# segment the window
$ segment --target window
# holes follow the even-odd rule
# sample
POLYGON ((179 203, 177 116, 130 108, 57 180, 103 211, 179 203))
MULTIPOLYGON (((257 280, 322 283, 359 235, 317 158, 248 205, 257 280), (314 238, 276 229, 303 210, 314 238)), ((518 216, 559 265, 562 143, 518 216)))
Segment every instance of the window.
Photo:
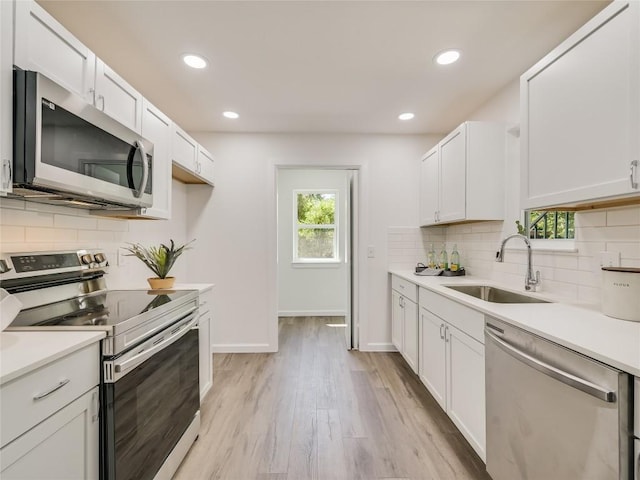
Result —
POLYGON ((545 211, 527 210, 525 213, 525 224, 522 233, 532 239, 573 239, 575 235, 575 212, 563 211, 545 211))
POLYGON ((337 214, 336 209, 337 191, 331 190, 322 190, 320 191, 294 191, 294 199, 296 206, 294 224, 294 262, 329 262, 338 260, 337 237, 337 214))

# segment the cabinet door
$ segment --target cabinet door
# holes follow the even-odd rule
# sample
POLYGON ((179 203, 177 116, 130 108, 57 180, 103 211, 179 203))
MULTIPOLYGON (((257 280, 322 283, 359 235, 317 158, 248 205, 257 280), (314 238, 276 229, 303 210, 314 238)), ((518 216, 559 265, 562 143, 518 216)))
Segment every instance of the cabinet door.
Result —
POLYGON ((93 92, 95 73, 95 55, 41 7, 33 0, 15 1, 15 30, 14 63, 22 69, 38 71, 52 80, 89 101, 93 103, 93 92))
POLYGON ((406 298, 404 300, 404 315, 403 338, 403 355, 405 359, 414 372, 418 373, 419 364, 418 363, 418 311, 417 304, 406 298))
POLYGON ((392 342, 399 352, 403 352, 403 334, 404 312, 402 305, 403 297, 396 291, 392 289, 392 307, 391 330, 392 342))
POLYGON ((199 372, 200 400, 201 402, 212 386, 212 361, 210 335, 211 319, 211 314, 209 310, 207 310, 201 314, 199 320, 199 372))
POLYGON ((420 366, 420 379, 443 409, 446 409, 445 396, 446 392, 445 351, 444 333, 445 327, 445 322, 424 308, 420 308, 420 352, 419 356, 420 366))
POLYGON ((137 91, 132 87, 106 64, 100 58, 96 59, 95 76, 95 106, 119 122, 137 133, 141 133, 141 129, 143 106, 143 99, 142 94, 137 91))
POLYGON ((428 225, 436 223, 437 219, 437 211, 439 207, 439 163, 438 148, 436 147, 424 156, 421 163, 420 178, 420 225, 428 225))
POLYGON ((486 458, 485 407, 485 388, 484 345, 452 326, 447 325, 446 329, 447 357, 447 412, 452 420, 484 462, 486 458))
POLYGON ((463 124, 446 137, 440 144, 440 205, 438 219, 441 222, 464 220, 466 215, 466 124, 463 124))
POLYGON ((205 149, 199 145, 198 148, 197 169, 196 173, 204 180, 209 184, 213 186, 214 180, 214 160, 212 155, 205 149))
POLYGON ((189 172, 196 172, 197 156, 198 145, 196 141, 174 123, 172 141, 172 161, 189 172))
POLYGON ((0 196, 12 191, 12 160, 13 156, 12 139, 12 76, 13 54, 13 2, 4 1, 0 3, 0 196))
POLYGON ((153 206, 145 211, 145 216, 153 218, 166 219, 171 218, 171 141, 172 123, 170 119, 145 99, 143 100, 142 136, 154 144, 153 171, 152 181, 153 191, 153 206))
POLYGON ((75 480, 99 478, 99 395, 97 386, 42 422, 0 450, 0 475, 3 480, 20 479, 40 480, 47 478, 75 480))
POLYGON ((640 4, 636 2, 614 2, 600 13, 521 77, 521 153, 522 157, 521 178, 524 209, 591 201, 640 192, 637 187, 633 188, 630 179, 631 161, 640 160, 640 33, 640 4))

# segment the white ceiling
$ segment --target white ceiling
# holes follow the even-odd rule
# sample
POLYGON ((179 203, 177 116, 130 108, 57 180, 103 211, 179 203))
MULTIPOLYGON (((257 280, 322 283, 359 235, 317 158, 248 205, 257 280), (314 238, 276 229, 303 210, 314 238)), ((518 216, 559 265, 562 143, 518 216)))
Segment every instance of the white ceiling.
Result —
POLYGON ((136 88, 186 130, 195 131, 278 132, 443 133, 449 131, 599 11, 609 1, 396 1, 93 1, 39 0, 40 4, 136 88), (446 67, 435 65, 431 58, 446 47, 463 51, 459 63, 446 67), (207 70, 191 70, 182 64, 181 55, 190 51, 204 56, 211 62, 207 70), (397 114, 408 111, 416 113, 414 121, 397 121, 397 114), (227 120, 220 115, 227 109, 240 113, 238 120, 227 120))

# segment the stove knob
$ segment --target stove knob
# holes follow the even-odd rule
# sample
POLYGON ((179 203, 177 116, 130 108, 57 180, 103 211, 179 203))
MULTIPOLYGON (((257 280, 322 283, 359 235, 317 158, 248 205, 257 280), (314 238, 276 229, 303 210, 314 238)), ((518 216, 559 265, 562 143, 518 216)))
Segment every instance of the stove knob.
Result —
POLYGON ((104 263, 106 260, 106 258, 104 254, 102 253, 96 253, 94 256, 94 258, 95 262, 100 263, 104 263))
POLYGON ((91 264, 93 260, 93 256, 90 254, 85 254, 81 256, 81 262, 86 265, 87 265, 91 264))

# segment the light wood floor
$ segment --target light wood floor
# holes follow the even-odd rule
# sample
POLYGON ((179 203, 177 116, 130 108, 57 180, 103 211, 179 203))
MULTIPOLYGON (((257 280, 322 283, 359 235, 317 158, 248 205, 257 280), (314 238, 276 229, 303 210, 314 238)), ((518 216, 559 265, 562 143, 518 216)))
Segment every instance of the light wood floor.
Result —
POLYGON ((477 479, 490 480, 481 461, 406 364, 399 354, 351 352, 346 350, 343 329, 325 326, 331 319, 318 317, 314 318, 281 318, 279 352, 275 354, 214 354, 214 383, 202 406, 202 423, 200 435, 175 476, 176 480, 223 479, 233 480, 374 479, 477 479))

